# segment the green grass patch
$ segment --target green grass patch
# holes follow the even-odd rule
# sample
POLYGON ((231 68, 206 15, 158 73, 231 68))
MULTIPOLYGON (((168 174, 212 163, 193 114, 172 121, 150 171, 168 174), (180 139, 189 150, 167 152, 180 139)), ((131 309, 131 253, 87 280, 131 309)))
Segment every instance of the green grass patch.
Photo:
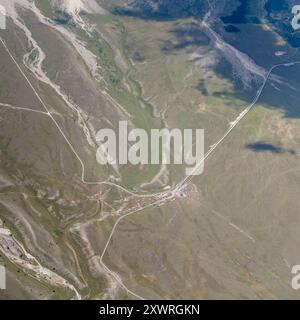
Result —
POLYGON ((45 16, 51 19, 55 18, 54 17, 53 9, 52 8, 49 0, 35 0, 35 3, 38 8, 45 16))

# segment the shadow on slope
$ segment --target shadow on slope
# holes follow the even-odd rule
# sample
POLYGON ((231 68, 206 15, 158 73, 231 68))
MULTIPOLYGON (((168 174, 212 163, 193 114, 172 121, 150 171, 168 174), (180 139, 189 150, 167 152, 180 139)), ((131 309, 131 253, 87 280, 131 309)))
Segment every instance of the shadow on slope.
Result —
POLYGON ((297 153, 292 149, 286 149, 280 146, 276 146, 276 145, 260 141, 246 145, 246 148, 255 152, 269 152, 275 154, 280 154, 287 153, 291 155, 295 155, 297 153))

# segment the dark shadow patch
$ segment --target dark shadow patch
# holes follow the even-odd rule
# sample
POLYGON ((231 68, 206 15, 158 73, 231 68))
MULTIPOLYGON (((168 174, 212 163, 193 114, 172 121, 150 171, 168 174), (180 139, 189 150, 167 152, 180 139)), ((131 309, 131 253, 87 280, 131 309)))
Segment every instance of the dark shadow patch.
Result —
POLYGON ((116 7, 112 9, 112 13, 118 15, 138 18, 140 19, 149 20, 164 21, 173 20, 181 18, 195 17, 199 18, 204 16, 207 5, 205 1, 193 0, 162 0, 146 0, 135 0, 130 6, 130 8, 126 7, 116 7))
POLYGON ((248 0, 241 0, 240 3, 236 9, 232 13, 230 16, 224 16, 220 18, 224 24, 244 24, 249 23, 256 24, 260 24, 260 20, 256 17, 249 14, 249 7, 252 1, 248 0))
POLYGON ((168 40, 166 41, 161 41, 161 49, 163 53, 168 54, 174 54, 176 51, 184 49, 191 49, 194 47, 205 46, 209 45, 210 41, 209 39, 203 32, 196 23, 190 22, 192 23, 185 23, 181 24, 177 27, 170 31, 169 32, 175 36, 177 42, 168 40))
POLYGON ((225 16, 221 17, 221 21, 222 20, 224 24, 238 24, 247 23, 248 21, 247 17, 246 17, 248 9, 248 4, 249 0, 242 0, 239 5, 233 13, 229 16, 225 16))
POLYGON ((240 32, 240 29, 237 27, 233 25, 227 25, 225 26, 224 27, 225 31, 229 33, 236 33, 240 32))
POLYGON ((288 149, 268 143, 264 142, 256 142, 254 143, 253 143, 246 145, 246 148, 252 151, 257 152, 269 152, 275 154, 282 154, 287 153, 291 155, 295 155, 297 153, 292 149, 288 149))
POLYGON ((140 52, 139 51, 135 51, 132 55, 132 59, 136 62, 138 63, 142 63, 146 60, 145 59, 144 55, 140 52))
POLYGON ((208 92, 205 84, 205 80, 204 79, 200 79, 202 80, 199 80, 197 86, 196 84, 195 89, 199 90, 200 91, 202 95, 207 96, 208 96, 208 92))
POLYGON ((63 25, 75 25, 72 18, 67 12, 59 10, 56 10, 55 13, 55 18, 54 16, 53 20, 56 24, 63 25))

